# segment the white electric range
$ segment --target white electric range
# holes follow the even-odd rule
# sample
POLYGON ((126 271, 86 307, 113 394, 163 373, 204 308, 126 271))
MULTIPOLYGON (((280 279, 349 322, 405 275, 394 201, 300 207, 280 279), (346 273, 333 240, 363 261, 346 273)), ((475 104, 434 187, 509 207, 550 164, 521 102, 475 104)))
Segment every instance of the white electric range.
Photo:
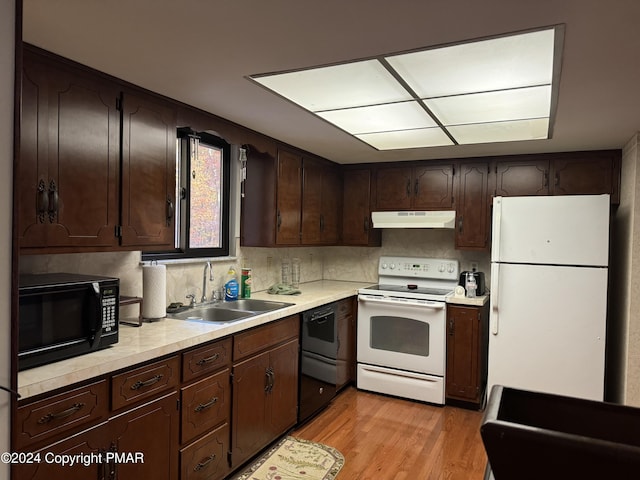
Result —
POLYGON ((445 398, 446 336, 446 299, 453 294, 459 278, 459 264, 458 260, 426 258, 385 256, 380 258, 378 269, 378 285, 360 289, 358 293, 357 372, 357 388, 437 404, 444 404, 445 398))

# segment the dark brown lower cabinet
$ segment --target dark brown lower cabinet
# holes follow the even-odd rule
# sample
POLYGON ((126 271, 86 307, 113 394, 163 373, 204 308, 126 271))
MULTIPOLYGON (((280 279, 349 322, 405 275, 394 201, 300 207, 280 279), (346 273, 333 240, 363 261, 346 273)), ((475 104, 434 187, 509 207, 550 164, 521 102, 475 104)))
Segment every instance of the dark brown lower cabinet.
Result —
POLYGON ((447 401, 462 402, 478 408, 482 407, 487 381, 488 325, 488 303, 481 307, 452 305, 447 305, 447 329, 446 396, 447 401))
POLYGON ((232 446, 231 464, 234 469, 244 463, 296 423, 297 417, 298 363, 298 339, 296 338, 283 344, 239 362, 233 365, 232 446))
POLYGON ((34 455, 39 455, 39 463, 15 465, 12 471, 12 477, 17 479, 48 480, 56 479, 79 480, 107 479, 112 480, 137 480, 150 478, 178 480, 178 442, 179 416, 177 408, 178 393, 174 392, 130 410, 76 435, 38 450, 34 455), (63 459, 76 461, 74 465, 63 465, 63 459))

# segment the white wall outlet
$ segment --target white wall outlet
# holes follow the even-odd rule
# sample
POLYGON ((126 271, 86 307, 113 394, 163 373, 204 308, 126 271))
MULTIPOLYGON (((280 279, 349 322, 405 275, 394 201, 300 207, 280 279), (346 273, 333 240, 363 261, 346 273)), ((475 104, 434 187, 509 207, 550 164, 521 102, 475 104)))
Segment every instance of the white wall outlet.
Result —
POLYGON ((471 271, 478 271, 478 262, 473 261, 471 262, 470 263, 470 267, 471 271))

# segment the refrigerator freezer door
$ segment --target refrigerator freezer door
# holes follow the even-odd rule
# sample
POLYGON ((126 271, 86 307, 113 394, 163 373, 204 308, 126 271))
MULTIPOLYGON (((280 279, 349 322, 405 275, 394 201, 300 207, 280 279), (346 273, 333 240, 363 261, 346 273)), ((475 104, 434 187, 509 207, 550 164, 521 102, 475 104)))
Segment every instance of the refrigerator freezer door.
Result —
POLYGON ((607 271, 603 268, 500 264, 492 264, 492 290, 499 293, 491 296, 488 386, 489 390, 495 384, 524 389, 603 401, 605 351, 607 271))
POLYGON ((608 266, 609 227, 610 195, 586 195, 582 196, 503 197, 495 197, 493 210, 492 253, 492 261, 498 262, 544 264, 596 266, 608 266))

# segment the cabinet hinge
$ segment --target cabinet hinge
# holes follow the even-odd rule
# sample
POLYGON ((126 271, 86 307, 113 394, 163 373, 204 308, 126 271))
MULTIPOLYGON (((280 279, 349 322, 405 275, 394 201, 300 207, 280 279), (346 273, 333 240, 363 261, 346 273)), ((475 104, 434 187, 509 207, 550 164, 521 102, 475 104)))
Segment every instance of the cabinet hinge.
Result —
POLYGON ((177 411, 181 411, 181 400, 178 398, 176 401, 177 407, 177 411))
POLYGON ((230 451, 227 452, 227 457, 228 465, 232 465, 232 452, 230 451))
POLYGON ((114 234, 116 238, 121 238, 122 236, 122 226, 120 225, 116 225, 114 234))
POLYGON ((230 384, 233 385, 234 374, 232 371, 229 375, 230 384))

